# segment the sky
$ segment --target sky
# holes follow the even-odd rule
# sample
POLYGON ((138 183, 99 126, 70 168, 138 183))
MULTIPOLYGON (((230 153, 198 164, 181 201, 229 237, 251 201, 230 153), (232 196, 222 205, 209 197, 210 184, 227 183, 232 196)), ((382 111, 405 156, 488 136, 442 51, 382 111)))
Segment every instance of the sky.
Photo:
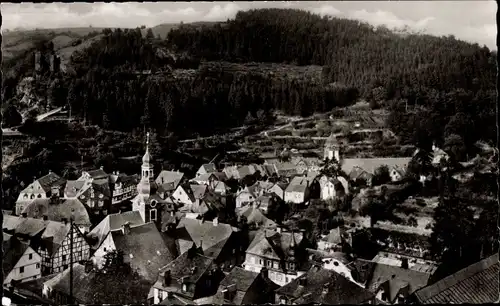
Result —
POLYGON ((434 35, 454 35, 456 38, 487 46, 491 49, 496 49, 496 19, 497 3, 492 0, 476 0, 474 1, 273 1, 251 2, 179 2, 71 3, 4 3, 0 4, 3 21, 2 29, 24 28, 28 29, 39 28, 84 27, 88 26, 99 27, 134 27, 144 25, 150 27, 164 23, 171 23, 203 21, 223 21, 233 18, 238 11, 265 7, 296 8, 323 15, 329 15, 361 20, 376 26, 384 25, 392 29, 407 27, 416 31, 434 35))

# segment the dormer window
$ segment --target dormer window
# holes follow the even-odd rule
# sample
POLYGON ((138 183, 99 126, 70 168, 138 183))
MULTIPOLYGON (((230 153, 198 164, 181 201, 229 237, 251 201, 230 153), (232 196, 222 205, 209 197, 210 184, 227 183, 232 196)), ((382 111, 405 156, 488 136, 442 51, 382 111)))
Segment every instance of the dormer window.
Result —
POLYGON ((37 198, 41 198, 42 197, 40 193, 37 197, 37 198))
POLYGON ((30 199, 34 199, 35 197, 36 196, 32 194, 30 197, 30 199))
POLYGON ((151 209, 150 212, 150 220, 152 221, 156 221, 157 219, 157 210, 155 209, 151 209))
POLYGON ((27 200, 28 196, 27 194, 26 194, 24 194, 24 198, 26 198, 27 200))

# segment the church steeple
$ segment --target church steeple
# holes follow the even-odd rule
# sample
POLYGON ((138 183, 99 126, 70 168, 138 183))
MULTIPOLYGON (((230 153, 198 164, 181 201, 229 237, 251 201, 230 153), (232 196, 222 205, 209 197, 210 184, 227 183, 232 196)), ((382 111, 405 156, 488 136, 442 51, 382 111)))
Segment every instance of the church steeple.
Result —
POLYGON ((149 196, 153 193, 154 185, 155 187, 154 179, 153 166, 151 162, 151 157, 149 151, 149 133, 147 133, 146 146, 146 151, 142 159, 141 172, 141 179, 137 187, 138 193, 141 196, 145 199, 149 198, 149 196))

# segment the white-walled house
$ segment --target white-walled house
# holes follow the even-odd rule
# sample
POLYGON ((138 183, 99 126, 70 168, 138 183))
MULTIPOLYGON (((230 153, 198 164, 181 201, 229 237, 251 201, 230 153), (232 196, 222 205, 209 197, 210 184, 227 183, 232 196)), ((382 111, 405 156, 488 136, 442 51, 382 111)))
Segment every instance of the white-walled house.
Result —
POLYGON ((346 179, 342 177, 332 178, 323 175, 319 181, 321 189, 320 196, 321 200, 326 200, 333 199, 339 196, 349 193, 348 183, 346 179))
POLYGON ((9 234, 3 233, 3 259, 2 266, 4 274, 4 279, 3 284, 8 285, 13 280, 23 282, 33 280, 41 277, 41 265, 42 257, 26 243, 22 243, 17 239, 9 234))
POLYGON ((239 191, 236 195, 235 201, 236 203, 236 208, 240 208, 246 205, 253 203, 257 198, 257 196, 247 187, 243 188, 245 189, 239 191))

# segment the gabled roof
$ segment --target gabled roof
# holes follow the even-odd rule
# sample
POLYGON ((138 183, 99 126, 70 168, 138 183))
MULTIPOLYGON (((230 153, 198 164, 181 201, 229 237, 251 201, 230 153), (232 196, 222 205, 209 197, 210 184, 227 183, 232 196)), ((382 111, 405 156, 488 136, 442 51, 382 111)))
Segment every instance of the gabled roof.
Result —
POLYGON ((207 191, 207 186, 205 185, 200 185, 192 184, 191 183, 190 188, 195 199, 202 199, 207 191))
POLYGON ((204 182, 209 181, 212 176, 212 179, 216 180, 217 178, 214 173, 203 173, 205 174, 201 174, 191 180, 191 181, 200 182, 204 182))
POLYGON ((396 266, 386 265, 387 264, 376 263, 373 270, 371 279, 368 282, 366 288, 373 292, 376 292, 381 289, 383 289, 391 302, 394 301, 401 289, 407 287, 408 293, 411 294, 417 290, 426 286, 427 285, 432 274, 426 272, 416 271, 411 269, 407 269, 396 266))
POLYGON ((40 184, 42 188, 45 192, 49 192, 53 186, 61 186, 65 184, 66 180, 63 178, 52 172, 50 172, 50 173, 42 177, 37 179, 38 183, 40 184))
MULTIPOLYGON (((252 241, 246 251, 248 253, 284 260, 288 258, 288 253, 290 249, 292 240, 292 232, 279 232, 272 230, 263 230, 257 231, 257 233, 252 241)), ((295 241, 296 246, 301 243, 303 237, 303 233, 293 233, 295 241)))
MULTIPOLYGON (((145 303, 151 283, 142 279, 138 280, 134 276, 130 275, 125 280, 123 275, 118 276, 113 273, 106 273, 94 272, 85 273, 85 266, 76 262, 73 266, 73 294, 78 303, 90 304, 117 303, 117 296, 114 294, 120 294, 126 292, 127 296, 127 302, 134 304, 140 304, 145 303), (99 296, 105 296, 106 300, 96 300, 96 291, 105 290, 105 294, 99 296), (133 282, 133 290, 130 290, 131 282, 133 282)), ((64 294, 69 295, 70 273, 70 269, 66 269, 54 277, 46 281, 44 284, 53 289, 64 294)), ((120 303, 124 303, 122 295, 120 303)))
POLYGON ((218 223, 215 226, 213 221, 202 221, 194 219, 184 218, 180 220, 180 221, 177 227, 177 232, 184 227, 192 241, 198 246, 202 246, 203 250, 207 250, 212 247, 216 247, 219 242, 226 242, 230 237, 233 233, 238 232, 238 229, 231 226, 231 225, 222 223, 218 223))
POLYGON ((343 159, 341 167, 345 173, 350 174, 351 172, 356 166, 369 173, 374 175, 375 170, 379 167, 384 165, 388 166, 389 170, 396 166, 404 169, 408 165, 412 158, 408 158, 361 158, 347 159, 343 159))
POLYGON ((261 226, 268 228, 272 227, 276 227, 277 224, 273 221, 268 218, 262 213, 260 209, 257 208, 252 205, 248 205, 248 206, 243 207, 237 211, 237 215, 244 216, 247 220, 247 224, 253 224, 257 223, 260 227, 261 226))
POLYGON ((49 220, 53 221, 62 222, 65 218, 68 222, 72 216, 75 224, 82 225, 91 225, 88 213, 84 205, 76 198, 69 199, 36 199, 24 208, 23 213, 27 213, 27 217, 40 219, 45 215, 49 220))
POLYGON ((92 182, 92 186, 94 189, 96 191, 101 193, 105 196, 109 198, 112 196, 110 188, 108 179, 98 179, 100 180, 95 180, 92 182))
POLYGON ((120 213, 107 215, 89 234, 89 236, 94 236, 98 239, 95 244, 91 246, 93 249, 97 249, 101 244, 109 233, 111 231, 121 229, 121 226, 128 222, 132 226, 137 225, 144 224, 144 222, 139 212, 140 211, 129 211, 120 213))
MULTIPOLYGON (((62 244, 67 235, 70 233, 71 227, 69 223, 65 224, 59 222, 49 221, 41 237, 44 242, 44 246, 50 255, 54 255, 62 244)), ((76 231, 77 229, 73 229, 76 231)))
POLYGON ((77 197, 79 193, 79 192, 83 187, 85 185, 85 181, 79 180, 68 180, 66 183, 65 189, 64 192, 65 197, 71 198, 73 197, 77 197))
POLYGON ((207 173, 217 172, 217 168, 216 168, 215 164, 211 163, 207 164, 203 164, 199 169, 198 172, 202 170, 203 170, 207 173))
MULTIPOLYGON (((247 292, 253 284, 261 278, 260 273, 249 271, 239 267, 234 267, 226 276, 221 282, 219 286, 219 291, 223 290, 228 286, 235 285, 235 289, 237 292, 234 299, 231 302, 231 304, 240 305, 243 301, 247 292)), ((272 288, 259 288, 262 294, 266 289, 270 289, 272 288)), ((274 285, 272 289, 274 289, 278 287, 277 285, 274 285)), ((269 281, 269 285, 271 285, 269 281)))
POLYGON ((40 219, 28 218, 21 217, 9 215, 5 215, 3 219, 3 230, 11 231, 16 234, 22 235, 26 235, 32 237, 44 231, 48 221, 44 221, 40 219))
POLYGON ((491 303, 497 302, 499 298, 499 274, 500 270, 499 257, 498 253, 469 266, 429 286, 422 288, 414 293, 419 303, 424 304, 444 304, 453 303, 457 304, 468 303, 472 304, 491 303))
POLYGON ((8 234, 3 233, 3 241, 2 245, 3 247, 3 251, 2 266, 5 277, 7 277, 12 270, 26 251, 29 247, 28 244, 23 243, 14 237, 8 234))
MULTIPOLYGON (((164 288, 162 279, 163 279, 165 271, 170 271, 170 275, 172 282, 177 282, 184 277, 184 280, 196 284, 201 277, 209 270, 214 267, 213 264, 213 259, 203 255, 199 251, 193 252, 188 251, 182 254, 174 260, 160 269, 158 279, 154 285, 154 288, 158 288, 167 291, 175 291, 179 289, 170 285, 164 288)), ((190 293, 183 293, 183 295, 190 295, 190 293)))
POLYGON ((159 268, 171 262, 174 258, 173 253, 160 233, 157 229, 154 223, 150 223, 142 224, 130 227, 130 233, 125 234, 120 230, 115 230, 110 232, 116 249, 124 252, 125 260, 130 263, 132 269, 136 271, 147 280, 154 281, 157 277, 159 268))
POLYGON ((177 171, 172 171, 162 170, 156 179, 156 183, 160 186, 165 185, 163 184, 173 183, 173 188, 175 189, 181 181, 184 176, 184 173, 177 171))
POLYGON ((98 179, 102 179, 106 178, 107 179, 109 175, 104 171, 101 169, 95 169, 97 170, 92 170, 84 172, 86 173, 92 178, 95 180, 98 179))
POLYGON ((286 296, 295 303, 300 304, 317 303, 334 305, 343 304, 359 304, 368 302, 374 298, 374 294, 356 284, 334 271, 318 267, 313 267, 305 274, 301 276, 284 286, 276 290, 276 294, 286 296), (302 279, 306 280, 301 283, 302 279))

